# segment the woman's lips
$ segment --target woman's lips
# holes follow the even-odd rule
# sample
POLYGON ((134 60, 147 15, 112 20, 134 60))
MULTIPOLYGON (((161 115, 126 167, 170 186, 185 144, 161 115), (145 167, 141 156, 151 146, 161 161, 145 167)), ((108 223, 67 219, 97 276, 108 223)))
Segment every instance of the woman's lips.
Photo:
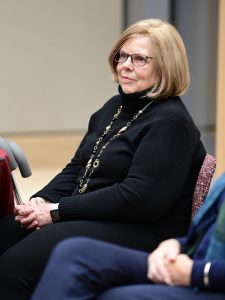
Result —
POLYGON ((124 83, 133 83, 135 80, 132 78, 125 76, 121 76, 121 81, 124 83))

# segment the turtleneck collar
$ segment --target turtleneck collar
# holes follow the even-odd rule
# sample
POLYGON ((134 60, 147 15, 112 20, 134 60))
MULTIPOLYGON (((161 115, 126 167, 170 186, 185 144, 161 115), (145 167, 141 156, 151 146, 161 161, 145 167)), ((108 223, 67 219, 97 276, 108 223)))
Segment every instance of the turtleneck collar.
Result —
POLYGON ((136 113, 151 101, 152 101, 152 99, 145 95, 152 89, 148 89, 140 92, 137 92, 129 94, 125 94, 122 89, 120 85, 119 84, 118 90, 121 97, 121 103, 123 107, 122 111, 128 113, 136 113))

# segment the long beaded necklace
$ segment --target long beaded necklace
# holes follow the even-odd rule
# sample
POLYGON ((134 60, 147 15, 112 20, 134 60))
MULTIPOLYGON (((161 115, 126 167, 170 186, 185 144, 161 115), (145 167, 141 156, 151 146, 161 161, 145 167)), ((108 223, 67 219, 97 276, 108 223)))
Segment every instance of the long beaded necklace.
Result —
POLYGON ((79 184, 79 193, 85 193, 86 191, 92 175, 94 171, 99 165, 100 161, 100 157, 106 148, 115 138, 119 136, 127 130, 133 123, 145 110, 149 106, 155 101, 153 100, 147 104, 143 109, 138 111, 138 113, 133 116, 130 121, 128 121, 126 125, 120 129, 104 144, 95 158, 96 153, 100 145, 105 137, 109 132, 110 131, 113 124, 119 116, 120 112, 121 114, 122 107, 121 105, 115 114, 114 114, 113 118, 110 123, 105 129, 102 135, 98 138, 88 161, 85 168, 85 171, 79 184))

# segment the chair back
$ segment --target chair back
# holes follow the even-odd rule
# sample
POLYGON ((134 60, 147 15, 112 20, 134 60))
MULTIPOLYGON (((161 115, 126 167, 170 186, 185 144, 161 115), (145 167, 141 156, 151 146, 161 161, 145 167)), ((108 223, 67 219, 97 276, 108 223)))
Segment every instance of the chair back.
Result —
POLYGON ((9 158, 6 152, 1 148, 0 149, 0 218, 8 214, 9 214, 13 213, 14 209, 14 198, 13 187, 11 177, 11 168, 9 158))
POLYGON ((203 203, 208 193, 214 173, 215 173, 216 165, 216 161, 215 157, 207 153, 202 164, 197 180, 193 196, 192 207, 192 219, 196 213, 203 203))
POLYGON ((3 149, 7 155, 9 162, 10 169, 11 173, 12 185, 14 194, 15 202, 18 204, 23 204, 23 201, 18 188, 13 172, 18 166, 22 177, 28 177, 32 174, 30 166, 26 157, 22 149, 14 142, 6 139, 2 137, 0 137, 0 149, 3 149))

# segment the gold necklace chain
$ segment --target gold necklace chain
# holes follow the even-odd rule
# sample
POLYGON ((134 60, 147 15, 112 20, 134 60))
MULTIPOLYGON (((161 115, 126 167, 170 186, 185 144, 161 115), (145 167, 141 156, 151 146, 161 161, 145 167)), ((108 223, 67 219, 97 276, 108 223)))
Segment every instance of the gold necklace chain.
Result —
POLYGON ((89 183, 91 179, 91 177, 94 171, 99 165, 100 161, 100 157, 106 148, 115 138, 119 136, 127 130, 139 116, 143 113, 145 109, 152 104, 154 100, 153 100, 147 104, 143 109, 138 111, 125 126, 118 130, 118 132, 111 137, 102 147, 97 155, 95 159, 94 158, 98 148, 100 144, 103 140, 105 136, 109 133, 113 124, 118 117, 122 109, 122 106, 120 106, 109 125, 107 126, 102 135, 98 139, 94 147, 91 155, 86 165, 85 170, 85 171, 79 184, 79 193, 83 193, 86 192, 89 183))

